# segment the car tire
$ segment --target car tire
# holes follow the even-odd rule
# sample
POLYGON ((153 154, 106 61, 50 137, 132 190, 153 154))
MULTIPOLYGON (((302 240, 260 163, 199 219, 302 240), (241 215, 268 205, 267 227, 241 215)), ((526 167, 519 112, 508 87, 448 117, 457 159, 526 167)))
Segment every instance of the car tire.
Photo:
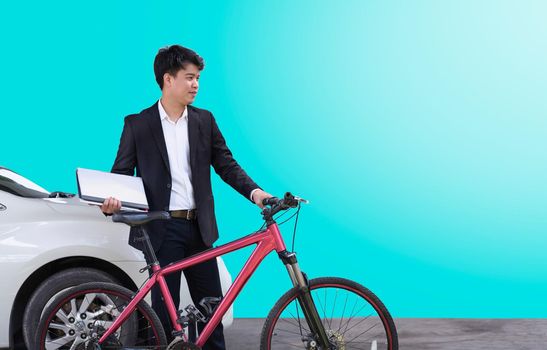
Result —
POLYGON ((28 349, 34 349, 36 333, 42 313, 45 308, 57 294, 68 288, 89 282, 105 282, 116 283, 117 281, 110 275, 100 270, 89 268, 71 268, 56 273, 44 280, 34 292, 29 300, 24 312, 22 330, 25 343, 28 349))

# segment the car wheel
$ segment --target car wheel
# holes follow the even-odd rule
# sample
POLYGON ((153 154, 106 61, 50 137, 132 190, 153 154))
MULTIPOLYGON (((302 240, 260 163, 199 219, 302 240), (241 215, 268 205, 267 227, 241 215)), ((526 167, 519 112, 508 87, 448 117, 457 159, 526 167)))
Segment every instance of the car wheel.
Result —
POLYGON ((25 343, 28 349, 33 349, 35 341, 36 333, 41 316, 44 309, 53 299, 57 294, 68 288, 89 282, 105 282, 116 283, 117 281, 110 275, 102 271, 90 268, 71 268, 57 273, 43 281, 34 292, 29 300, 24 312, 22 330, 25 343))

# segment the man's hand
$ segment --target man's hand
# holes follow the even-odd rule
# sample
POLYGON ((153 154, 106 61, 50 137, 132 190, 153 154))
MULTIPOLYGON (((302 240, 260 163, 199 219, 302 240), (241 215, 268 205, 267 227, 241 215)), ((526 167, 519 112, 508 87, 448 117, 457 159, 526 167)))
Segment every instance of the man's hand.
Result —
POLYGON ((117 212, 121 209, 121 201, 118 200, 112 197, 108 197, 110 198, 106 198, 100 208, 102 212, 106 215, 110 215, 117 212))
POLYGON ((262 203, 264 199, 273 197, 272 195, 260 189, 257 189, 252 195, 253 202, 262 209, 264 206, 262 203))

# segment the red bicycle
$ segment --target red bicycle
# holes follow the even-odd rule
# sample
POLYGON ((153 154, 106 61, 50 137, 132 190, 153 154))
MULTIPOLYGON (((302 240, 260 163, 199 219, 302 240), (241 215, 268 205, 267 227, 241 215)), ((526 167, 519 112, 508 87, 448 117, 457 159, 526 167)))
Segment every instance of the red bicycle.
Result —
POLYGON ((144 226, 148 221, 169 219, 168 212, 134 213, 123 212, 113 215, 113 221, 139 227, 146 252, 155 261, 147 267, 151 272, 148 280, 136 293, 120 286, 108 283, 88 283, 63 291, 44 311, 37 334, 39 349, 94 349, 150 349, 191 350, 200 349, 221 320, 255 270, 269 253, 276 251, 287 270, 294 287, 284 294, 269 313, 263 327, 260 342, 260 350, 284 350, 292 348, 312 350, 343 349, 398 350, 397 332, 392 318, 383 303, 370 291, 356 282, 336 277, 325 277, 308 280, 306 274, 300 270, 295 253, 287 250, 274 215, 289 208, 298 208, 296 223, 302 199, 287 192, 283 199, 269 198, 264 201, 265 208, 262 212, 266 227, 237 240, 205 251, 161 268, 156 258, 144 226), (205 298, 199 302, 199 306, 188 305, 184 310, 176 310, 165 281, 166 275, 253 244, 257 244, 244 266, 223 298, 205 298), (172 323, 174 340, 168 345, 164 330, 157 316, 144 299, 156 283, 160 288, 172 323), (196 332, 198 322, 206 323, 201 333, 196 332))

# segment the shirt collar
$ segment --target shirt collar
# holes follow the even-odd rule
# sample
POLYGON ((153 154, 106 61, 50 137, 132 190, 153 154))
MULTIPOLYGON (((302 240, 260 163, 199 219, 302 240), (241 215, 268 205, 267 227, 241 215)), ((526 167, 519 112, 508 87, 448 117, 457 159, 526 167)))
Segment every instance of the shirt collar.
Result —
MULTIPOLYGON (((158 108, 161 121, 166 120, 172 123, 172 122, 168 117, 168 115, 162 105, 161 100, 159 100, 158 103, 158 108)), ((182 114, 181 119, 185 120, 186 119, 187 119, 188 112, 187 110, 187 106, 185 106, 185 108, 182 114)))

